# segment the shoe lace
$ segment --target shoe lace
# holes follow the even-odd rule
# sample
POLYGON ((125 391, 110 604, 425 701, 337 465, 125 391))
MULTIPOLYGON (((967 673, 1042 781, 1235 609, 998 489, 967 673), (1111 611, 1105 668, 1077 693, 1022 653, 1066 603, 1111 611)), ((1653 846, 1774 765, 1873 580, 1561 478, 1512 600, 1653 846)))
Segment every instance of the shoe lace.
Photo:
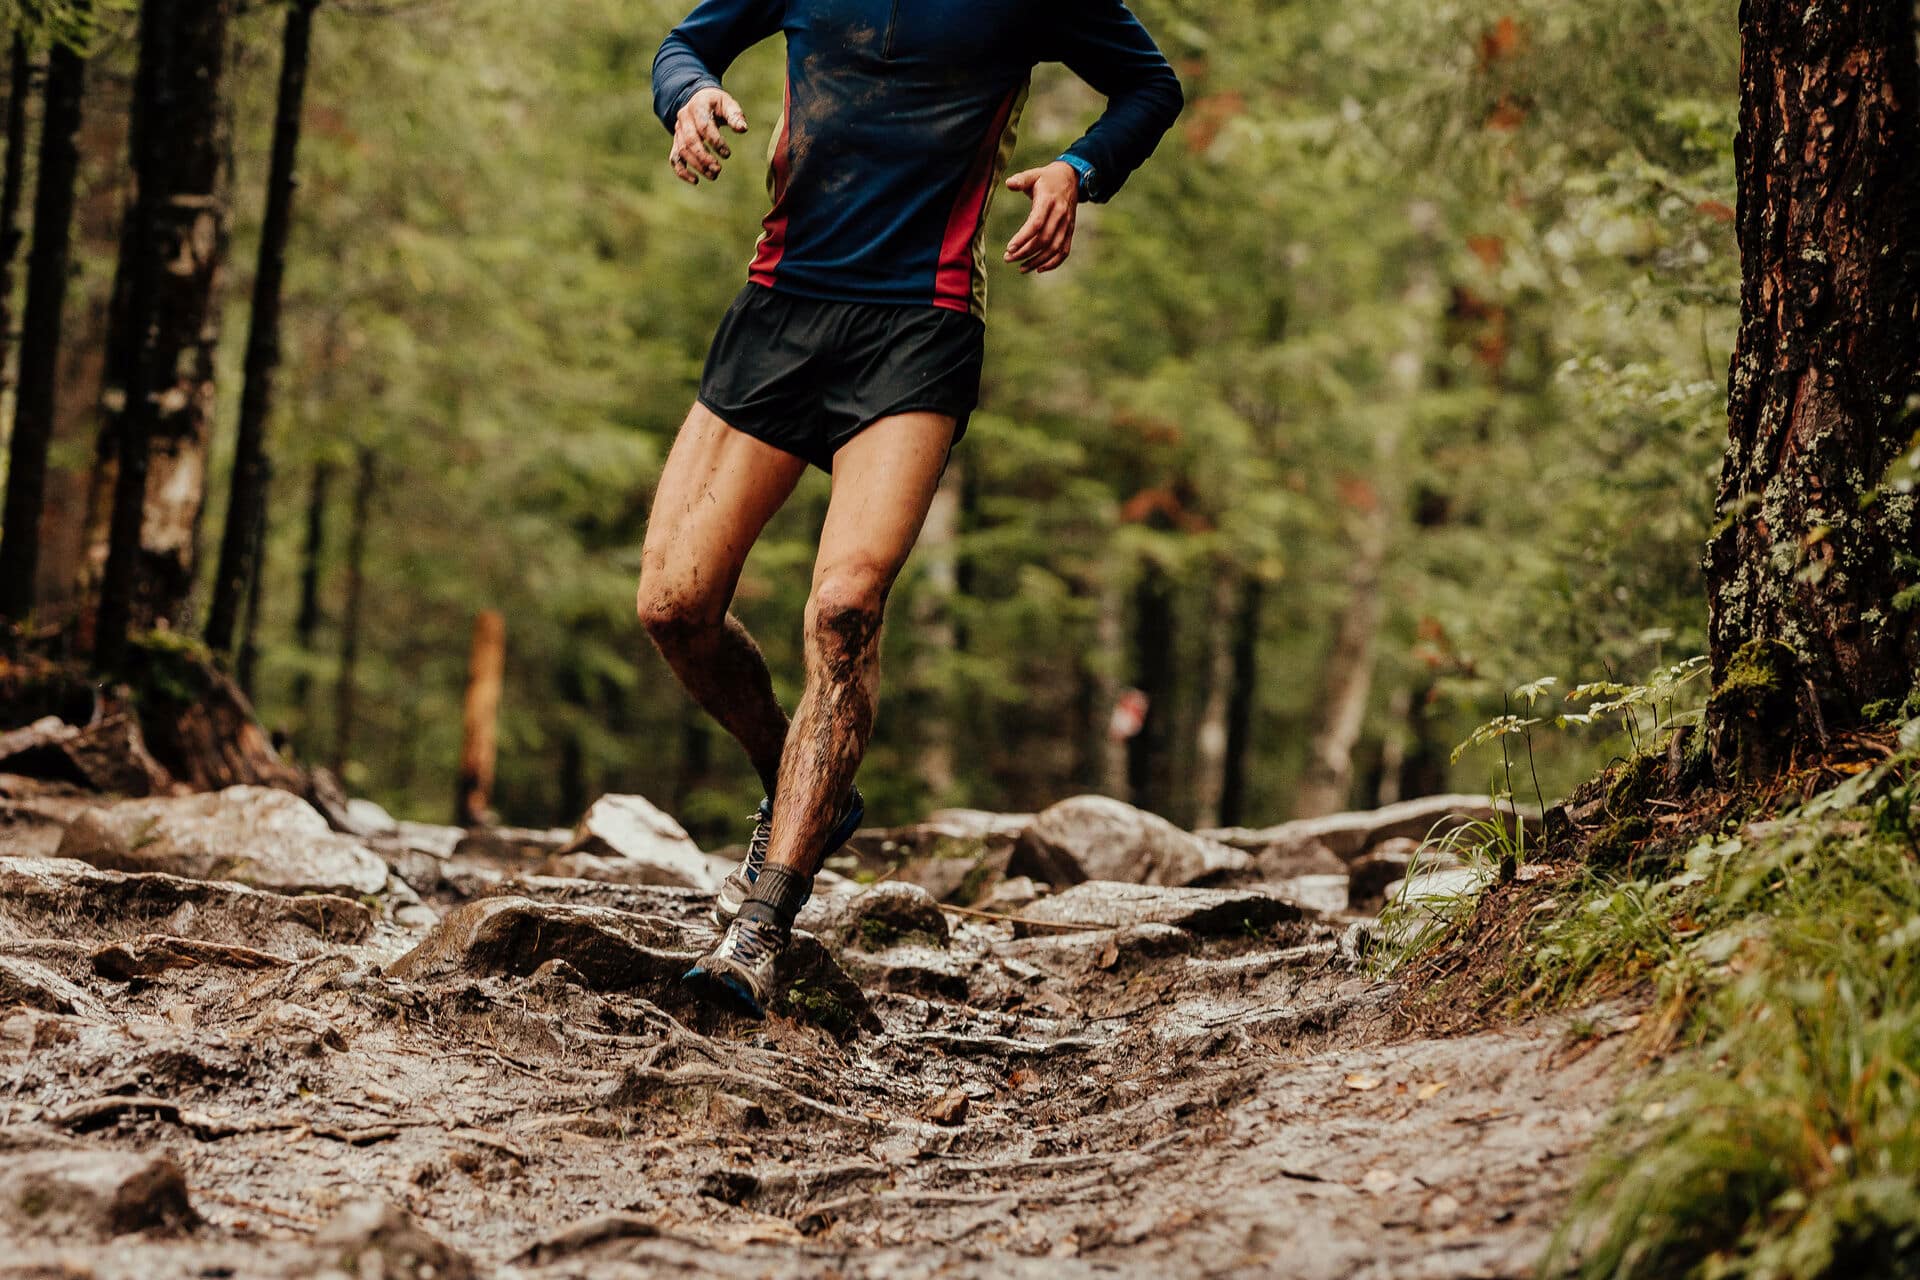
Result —
POLYGON ((756 874, 763 864, 769 849, 771 832, 771 821, 757 810, 749 816, 755 824, 748 845, 745 860, 746 865, 756 874))
POLYGON ((726 943, 734 959, 750 967, 759 965, 774 951, 771 933, 754 923, 737 921, 729 932, 726 943))

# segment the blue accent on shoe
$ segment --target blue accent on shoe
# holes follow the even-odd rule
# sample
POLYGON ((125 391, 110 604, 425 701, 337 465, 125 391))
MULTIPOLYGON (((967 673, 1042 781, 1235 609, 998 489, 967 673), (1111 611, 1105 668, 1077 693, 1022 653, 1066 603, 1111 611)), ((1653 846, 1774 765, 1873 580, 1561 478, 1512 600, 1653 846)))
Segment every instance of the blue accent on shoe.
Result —
POLYGON ((733 1005, 737 1011, 759 1020, 765 1020, 765 1011, 746 986, 737 979, 727 973, 710 973, 698 964, 683 976, 683 982, 710 997, 721 996, 720 1003, 733 1005))

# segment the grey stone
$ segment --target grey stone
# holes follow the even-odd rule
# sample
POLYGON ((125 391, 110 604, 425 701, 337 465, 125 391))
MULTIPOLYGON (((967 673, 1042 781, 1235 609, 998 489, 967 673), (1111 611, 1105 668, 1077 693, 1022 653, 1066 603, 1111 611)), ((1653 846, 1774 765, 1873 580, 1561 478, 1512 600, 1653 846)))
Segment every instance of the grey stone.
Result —
POLYGON ((315 1245, 324 1255, 348 1264, 346 1270, 355 1276, 443 1280, 471 1280, 477 1273, 471 1258, 427 1232, 405 1211, 385 1201, 370 1199, 348 1203, 315 1235, 315 1245))
POLYGON ((71 859, 0 859, 0 939, 47 937, 53 933, 70 940, 115 940, 147 932, 225 943, 243 937, 248 944, 297 956, 313 954, 320 942, 362 942, 372 931, 376 913, 359 901, 328 895, 289 896, 234 884, 193 880, 158 874, 129 874, 99 869, 71 859))
MULTIPOLYGON (((418 945, 387 968, 387 977, 407 981, 490 975, 530 976, 550 961, 564 961, 590 988, 600 991, 642 991, 662 1005, 685 1007, 693 1000, 681 977, 713 941, 712 930, 658 916, 636 915, 603 907, 537 902, 523 897, 501 896, 478 899, 451 911, 418 945)), ((778 977, 783 994, 775 1009, 836 1032, 879 1026, 863 994, 815 936, 797 930, 779 962, 778 977)))
POLYGON ((126 801, 83 814, 68 827, 57 853, 104 869, 138 873, 156 872, 203 880, 227 880, 284 893, 337 893, 347 896, 373 895, 387 887, 387 865, 357 840, 334 833, 318 810, 291 793, 258 786, 238 786, 215 792, 183 797, 126 801))
POLYGON ((1183 886, 1230 878, 1250 872, 1254 864, 1249 854, 1181 830, 1165 819, 1106 796, 1084 795, 1064 800, 1042 812, 1022 834, 1007 871, 1012 875, 1026 875, 1055 884, 1072 884, 1088 880, 1115 881, 1147 885, 1183 886))
POLYGON ((577 866, 564 871, 550 866, 546 874, 572 874, 585 878, 614 879, 616 874, 606 866, 607 861, 624 864, 617 872, 618 882, 674 885, 705 890, 717 889, 719 880, 701 850, 673 818, 636 794, 603 796, 590 807, 555 861, 581 853, 603 861, 576 860, 577 866))
POLYGON ((1377 844, 1393 838, 1425 839, 1472 821, 1490 819, 1495 811, 1487 795, 1444 794, 1410 799, 1375 810, 1334 814, 1256 829, 1226 828, 1201 831, 1200 835, 1257 855, 1264 869, 1317 844, 1349 863, 1377 844))
POLYGON ((1116 927, 1145 923, 1168 924, 1197 935, 1212 936, 1258 931, 1275 924, 1300 921, 1308 915, 1299 905, 1256 890, 1163 887, 1099 881, 1077 884, 1037 903, 1023 913, 1023 921, 1116 927))
POLYGON ((876 953, 904 943, 944 947, 949 939, 949 924, 931 894, 916 885, 890 881, 873 885, 854 894, 812 899, 803 910, 795 923, 835 945, 876 953))
POLYGON ((200 1223, 180 1168, 168 1156, 104 1150, 60 1150, 11 1155, 0 1169, 0 1220, 26 1234, 63 1239, 79 1237, 106 1238, 133 1232, 173 1233, 188 1230, 200 1223))

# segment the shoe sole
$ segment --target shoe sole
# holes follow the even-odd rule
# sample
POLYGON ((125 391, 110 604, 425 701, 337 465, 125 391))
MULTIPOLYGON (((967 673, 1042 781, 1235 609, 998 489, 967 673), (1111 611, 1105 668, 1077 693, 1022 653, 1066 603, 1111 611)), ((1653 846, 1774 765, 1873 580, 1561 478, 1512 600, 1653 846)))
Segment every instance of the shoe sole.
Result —
POLYGON ((710 972, 697 965, 683 976, 684 983, 712 1003, 758 1020, 765 1020, 765 1011, 757 999, 734 978, 723 972, 710 972))
MULTIPOLYGON (((822 861, 842 848, 856 831, 864 817, 864 803, 858 806, 828 835, 822 857, 822 861)), ((725 911, 721 902, 717 898, 709 916, 720 930, 726 930, 738 913, 738 907, 731 912, 725 911)))

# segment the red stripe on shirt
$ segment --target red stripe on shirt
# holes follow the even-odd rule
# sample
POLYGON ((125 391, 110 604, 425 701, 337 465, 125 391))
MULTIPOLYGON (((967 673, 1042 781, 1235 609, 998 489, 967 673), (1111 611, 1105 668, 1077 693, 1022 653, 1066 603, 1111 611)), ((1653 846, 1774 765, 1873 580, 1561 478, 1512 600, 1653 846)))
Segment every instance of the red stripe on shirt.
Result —
POLYGON ((784 254, 788 222, 786 198, 790 167, 791 87, 788 83, 784 95, 781 133, 775 147, 771 163, 774 189, 773 206, 763 220, 763 235, 749 269, 749 281, 771 288, 774 282, 774 274, 784 254))
POLYGON ((1017 87, 1006 94, 970 165, 946 225, 936 274, 933 305, 969 313, 972 308, 973 247, 984 213, 998 149, 1019 91, 1017 87))

